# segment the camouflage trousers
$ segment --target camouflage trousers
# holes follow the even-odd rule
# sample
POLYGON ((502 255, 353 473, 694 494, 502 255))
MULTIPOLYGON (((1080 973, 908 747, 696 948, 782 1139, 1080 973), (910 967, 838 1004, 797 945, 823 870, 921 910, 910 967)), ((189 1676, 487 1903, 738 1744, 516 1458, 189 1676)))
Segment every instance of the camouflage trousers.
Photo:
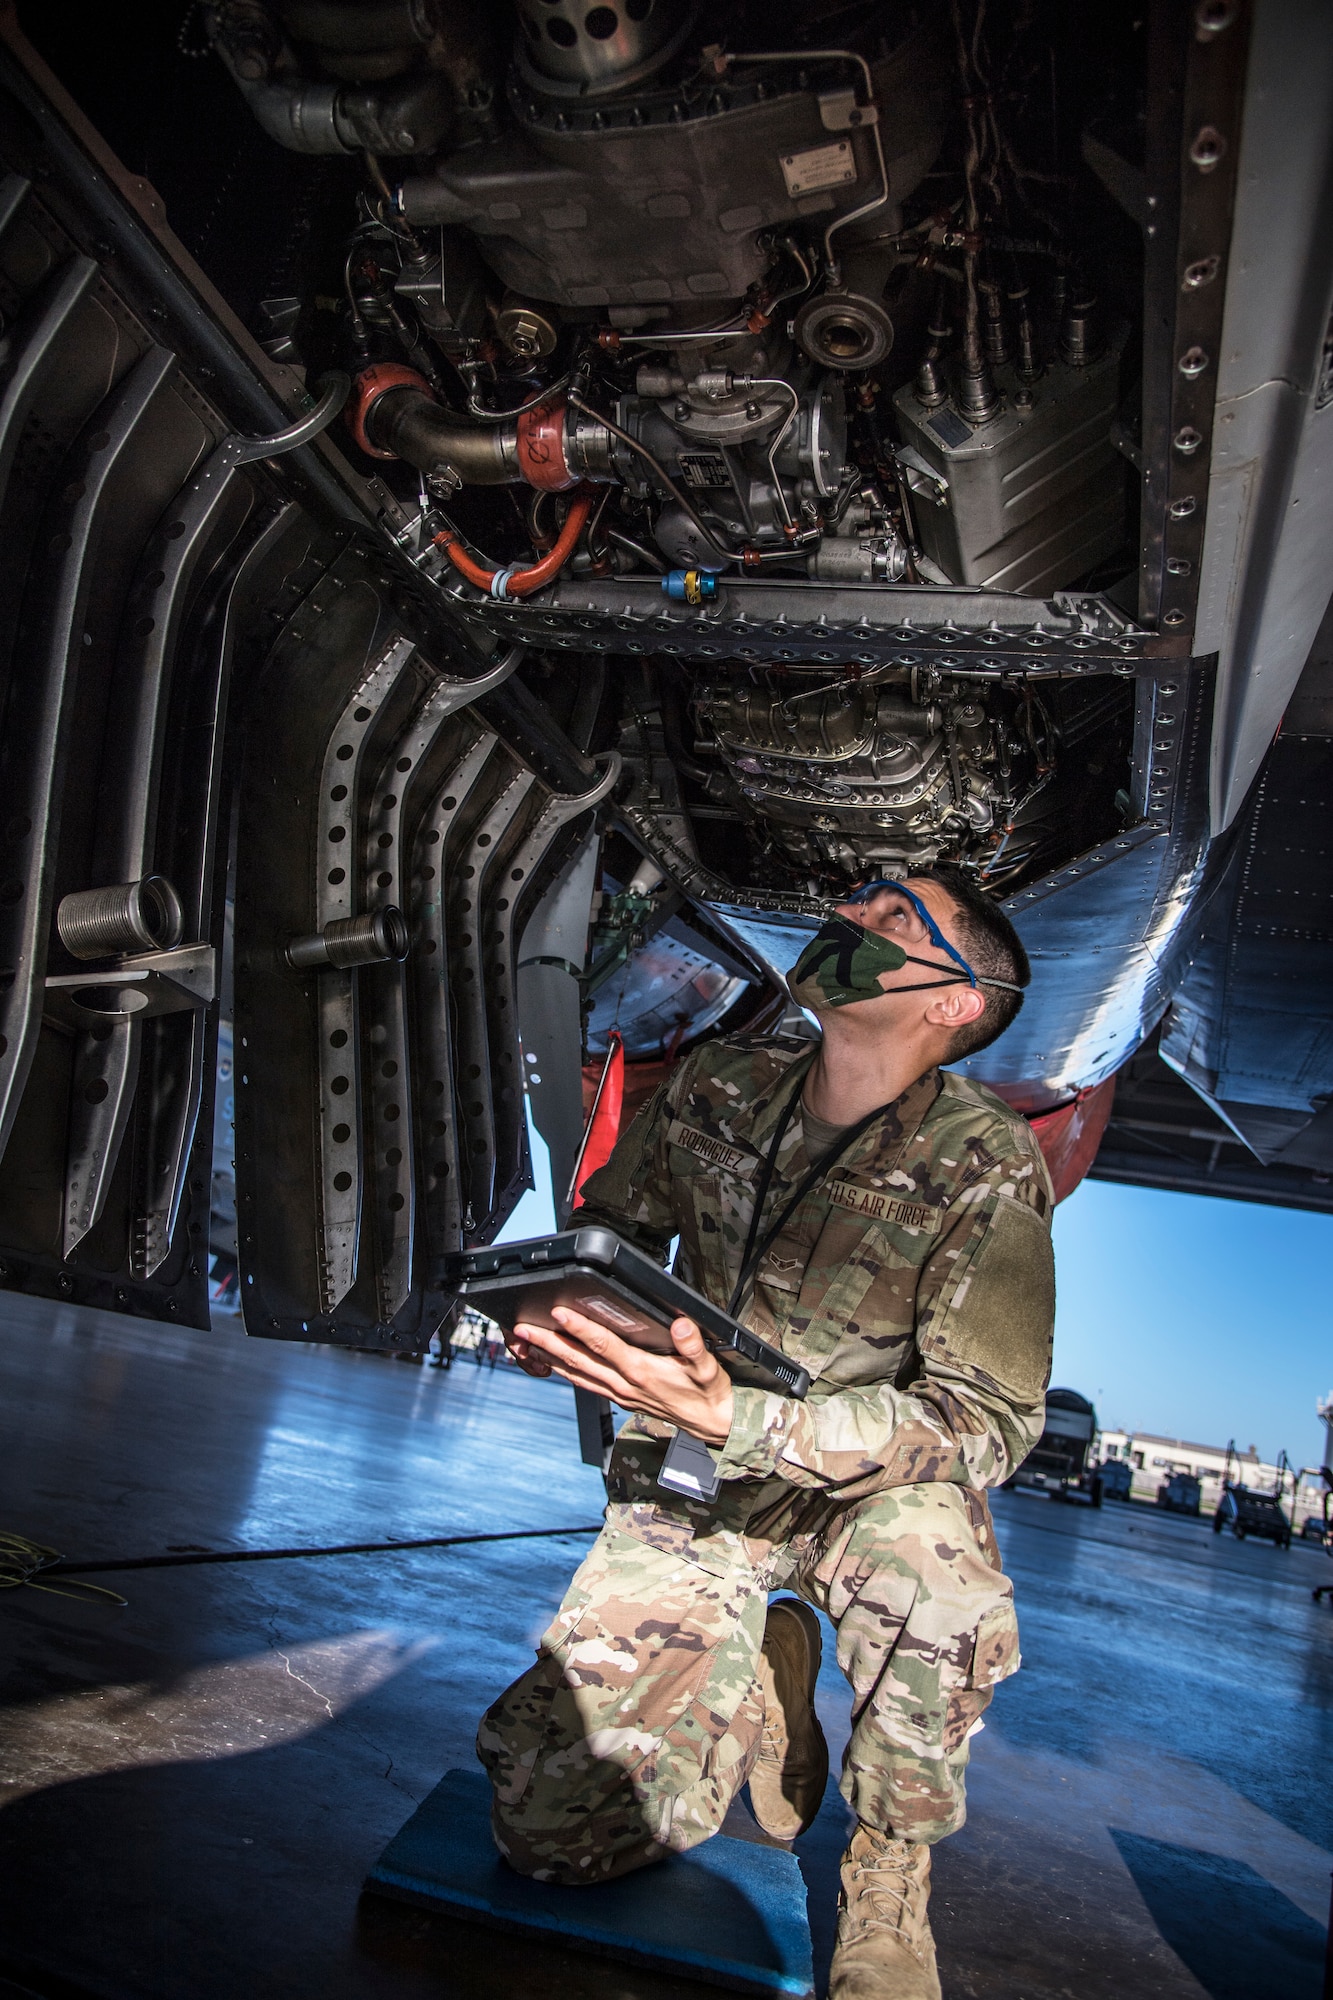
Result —
POLYGON ((755 1672, 770 1588, 789 1587, 828 1615, 837 1631, 837 1660, 852 1688, 852 1730, 841 1777, 842 1793, 862 1821, 895 1836, 933 1843, 962 1825, 969 1734, 990 1700, 994 1684, 1018 1668, 1017 1625, 984 1505, 956 1486, 923 1484, 895 1489, 830 1511, 816 1531, 720 1576, 610 1525, 581 1565, 531 1667, 488 1709, 478 1732, 478 1754, 494 1785, 493 1826, 500 1852, 522 1873, 565 1884, 605 1880, 697 1844, 717 1831, 759 1750, 764 1711, 755 1672))

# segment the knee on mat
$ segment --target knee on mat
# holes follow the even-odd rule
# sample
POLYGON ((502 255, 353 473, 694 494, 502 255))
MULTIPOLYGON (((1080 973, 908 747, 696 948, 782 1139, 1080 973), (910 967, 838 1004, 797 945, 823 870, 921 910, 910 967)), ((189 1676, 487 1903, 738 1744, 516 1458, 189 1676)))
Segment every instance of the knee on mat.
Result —
POLYGON ((492 1802, 491 1825, 495 1846, 512 1869, 534 1880, 574 1888, 609 1881, 660 1861, 669 1851, 635 1824, 603 1823, 590 1817, 581 1822, 571 1815, 568 1826, 535 1825, 526 1821, 521 1807, 506 1807, 497 1798, 492 1802))

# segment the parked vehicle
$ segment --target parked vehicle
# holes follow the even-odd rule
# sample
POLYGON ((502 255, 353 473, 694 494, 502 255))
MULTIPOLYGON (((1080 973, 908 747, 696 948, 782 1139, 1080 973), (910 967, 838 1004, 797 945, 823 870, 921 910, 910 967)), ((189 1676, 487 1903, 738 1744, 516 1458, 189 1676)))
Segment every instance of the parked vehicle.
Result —
POLYGON ((1279 1547, 1289 1549, 1292 1535, 1291 1520, 1281 1503, 1282 1488, 1287 1462, 1285 1451, 1280 1454, 1277 1485, 1272 1493, 1257 1493, 1231 1475, 1235 1442, 1229 1444, 1223 1482, 1223 1493, 1213 1520, 1213 1533, 1219 1533, 1229 1524, 1238 1541, 1253 1536, 1272 1540, 1279 1547))
POLYGON ((1182 1471, 1171 1474, 1159 1487, 1156 1497, 1156 1504, 1166 1509, 1197 1516, 1201 1513, 1201 1482, 1197 1476, 1182 1471))
POLYGON ((1041 1488, 1057 1499, 1080 1499, 1100 1508, 1104 1491, 1102 1468, 1087 1463, 1096 1427, 1094 1404, 1077 1392, 1056 1387, 1047 1393, 1045 1427, 1039 1441, 1007 1485, 1041 1488))
POLYGON ((1133 1468, 1129 1460, 1109 1459, 1101 1462, 1094 1470, 1101 1482, 1104 1497, 1128 1502, 1131 1498, 1133 1468))
POLYGON ((1242 1484, 1225 1482, 1222 1499, 1213 1518, 1213 1531, 1218 1534, 1229 1524, 1238 1541, 1252 1536, 1271 1540, 1284 1550, 1290 1547, 1292 1531, 1288 1516, 1274 1495, 1253 1492, 1242 1484))

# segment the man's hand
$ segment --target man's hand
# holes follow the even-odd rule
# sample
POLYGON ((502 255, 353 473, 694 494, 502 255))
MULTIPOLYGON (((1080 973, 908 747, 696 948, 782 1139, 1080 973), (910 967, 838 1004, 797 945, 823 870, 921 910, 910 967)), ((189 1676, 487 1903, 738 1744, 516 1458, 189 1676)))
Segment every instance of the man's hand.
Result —
POLYGON ((593 1320, 573 1310, 556 1307, 552 1312, 563 1333, 520 1323, 505 1341, 520 1366, 533 1375, 557 1374, 573 1386, 607 1398, 630 1411, 662 1419, 712 1445, 724 1444, 730 1431, 733 1402, 732 1381, 706 1345, 696 1323, 683 1316, 674 1321, 670 1330, 675 1353, 672 1357, 637 1348, 593 1320))

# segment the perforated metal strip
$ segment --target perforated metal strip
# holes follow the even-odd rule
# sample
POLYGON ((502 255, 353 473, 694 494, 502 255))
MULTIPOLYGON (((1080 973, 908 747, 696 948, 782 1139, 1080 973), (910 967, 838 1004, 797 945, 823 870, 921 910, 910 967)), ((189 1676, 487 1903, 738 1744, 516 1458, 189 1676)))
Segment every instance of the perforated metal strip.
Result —
POLYGON ((494 1211, 497 1103, 507 1091, 512 1110, 522 1105, 516 1030, 512 1021, 512 994, 504 996, 511 1015, 508 1032, 493 1041, 488 1024, 486 946, 488 883, 501 853, 501 838, 525 805, 536 783, 531 773, 515 769, 477 824, 450 877, 449 904, 453 938, 452 964, 455 1025, 459 1065, 458 1090, 465 1149, 465 1183, 475 1229, 481 1230, 494 1211))
MULTIPOLYGON (((145 1053, 146 1088, 141 1091, 138 1114, 144 1135, 135 1170, 130 1256, 133 1275, 146 1280, 162 1265, 176 1229, 204 1092, 205 1057, 210 1041, 205 1012, 197 1008, 160 1025, 157 1047, 145 1053)), ((172 876, 186 912, 187 933, 206 938, 211 934, 215 850, 223 751, 222 727, 236 636, 235 604, 248 579, 284 529, 290 509, 276 516, 251 546, 228 592, 228 608, 205 674, 202 661, 191 661, 193 712, 208 725, 197 733, 208 741, 197 774, 207 806, 200 815, 201 837, 189 875, 172 876)), ((236 459, 230 442, 213 453, 167 525, 168 533, 177 520, 184 522, 185 535, 169 541, 169 548, 181 551, 178 569, 167 569, 152 608, 176 642, 185 605, 219 505, 230 492, 236 459)))
POLYGON ((432 809, 423 819, 416 842, 412 920, 415 947, 411 964, 419 1045, 414 1111, 417 1135, 425 1165, 423 1202, 426 1245, 432 1261, 460 1247, 463 1230, 463 1199, 457 1108, 457 1085, 450 1017, 451 937, 446 886, 457 857, 451 837, 478 786, 498 743, 491 732, 479 732, 461 753, 440 784, 432 809))
MULTIPOLYGON (((397 963, 366 970, 363 1004, 370 1054, 367 1105, 370 1115, 371 1183, 375 1191, 378 1308, 381 1320, 393 1320, 411 1291, 415 1238, 416 1178, 411 1104, 414 1070, 409 1042, 407 967, 397 963)), ((478 681, 440 680, 431 690, 384 761, 371 804, 367 830, 365 905, 368 910, 396 903, 408 908, 411 886, 403 877, 411 862, 405 844, 417 807, 415 775, 451 716, 509 677, 521 656, 516 648, 499 667, 478 681)))
MULTIPOLYGON (((320 1305, 325 1314, 334 1311, 356 1281, 364 1177, 357 971, 328 968, 317 974, 319 1030, 320 1124, 320 1305)), ((320 833, 315 874, 316 928, 354 914, 359 874, 354 850, 365 747, 376 720, 415 650, 410 640, 398 639, 390 645, 352 694, 330 736, 321 775, 320 833)))

